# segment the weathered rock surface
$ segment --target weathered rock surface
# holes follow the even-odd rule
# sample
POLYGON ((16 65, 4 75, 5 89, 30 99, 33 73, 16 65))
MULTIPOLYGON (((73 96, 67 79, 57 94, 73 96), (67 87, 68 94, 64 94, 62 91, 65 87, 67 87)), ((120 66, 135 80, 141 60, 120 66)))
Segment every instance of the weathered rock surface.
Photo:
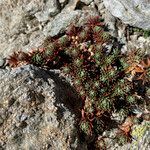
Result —
POLYGON ((45 27, 43 31, 44 35, 47 36, 53 36, 51 37, 58 35, 59 33, 63 33, 63 31, 65 31, 69 24, 72 23, 79 25, 83 24, 84 23, 86 19, 88 19, 89 16, 93 16, 97 14, 91 11, 84 11, 84 13, 80 10, 75 10, 77 11, 72 11, 65 13, 67 12, 63 12, 57 15, 53 21, 48 23, 45 27))
POLYGON ((83 19, 87 19, 81 16, 87 16, 96 15, 96 13, 92 11, 89 10, 85 11, 80 10, 76 10, 76 5, 77 7, 78 0, 61 1, 55 0, 46 0, 48 1, 42 0, 23 0, 21 1, 15 0, 13 1, 1 1, 0 4, 0 54, 2 57, 6 57, 12 53, 13 51, 20 50, 27 51, 31 49, 34 49, 42 45, 47 36, 54 36, 62 32, 72 23, 77 23, 81 20, 80 17, 83 19))
POLYGON ((81 12, 79 11, 72 11, 68 13, 62 13, 57 15, 54 20, 48 23, 46 27, 45 27, 43 31, 46 36, 54 36, 64 31, 68 25, 68 21, 70 24, 70 22, 74 23, 73 22, 75 23, 78 19, 80 15, 81 12))
POLYGON ((149 0, 103 0, 104 2, 105 7, 116 17, 117 17, 123 21, 124 23, 129 24, 133 26, 145 29, 150 29, 150 4, 149 0))
POLYGON ((141 125, 136 125, 134 126, 131 134, 133 138, 132 142, 124 145, 122 146, 118 146, 116 145, 110 149, 113 150, 120 150, 120 149, 124 150, 128 150, 130 149, 135 150, 139 149, 140 150, 149 150, 150 148, 149 142, 150 140, 150 126, 149 122, 144 121, 141 125))
POLYGON ((118 135, 118 130, 114 129, 113 129, 109 131, 104 132, 103 135, 105 137, 111 137, 109 138, 105 138, 105 143, 108 150, 138 150, 136 149, 143 150, 149 150, 150 148, 149 142, 150 140, 150 123, 147 121, 143 121, 142 123, 138 125, 134 125, 132 128, 132 130, 131 134, 133 138, 132 137, 132 141, 131 143, 127 143, 122 139, 121 141, 121 138, 118 139, 120 142, 125 143, 127 144, 123 144, 122 146, 115 142, 118 140, 116 140, 115 139, 116 135, 118 135))
POLYGON ((38 68, 31 65, 27 65, 19 68, 14 69, 10 71, 0 69, 0 96, 1 94, 0 103, 0 149, 11 150, 27 149, 42 150, 71 150, 81 148, 82 150, 86 149, 86 145, 81 144, 77 133, 78 131, 76 127, 77 123, 76 119, 78 115, 78 111, 82 103, 78 101, 78 100, 74 90, 64 81, 52 72, 47 71, 38 68))

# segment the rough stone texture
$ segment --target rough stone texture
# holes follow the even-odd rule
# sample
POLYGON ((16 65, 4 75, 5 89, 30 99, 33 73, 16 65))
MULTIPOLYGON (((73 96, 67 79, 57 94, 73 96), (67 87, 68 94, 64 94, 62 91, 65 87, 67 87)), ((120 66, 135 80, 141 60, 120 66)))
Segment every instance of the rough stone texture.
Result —
POLYGON ((65 12, 58 15, 56 17, 53 21, 48 23, 46 27, 44 29, 44 31, 43 29, 45 35, 48 36, 54 36, 58 34, 59 33, 60 33, 65 30, 68 25, 68 23, 73 22, 71 23, 75 22, 74 23, 77 21, 79 17, 81 12, 79 11, 72 11, 68 13, 65 13, 65 12))
POLYGON ((96 15, 96 13, 92 11, 88 10, 83 10, 85 11, 79 10, 75 10, 78 2, 78 0, 60 1, 60 2, 56 0, 46 0, 48 1, 42 0, 24 0, 20 1, 16 0, 10 1, 11 0, 8 0, 4 1, 0 1, 0 54, 2 57, 6 57, 12 53, 13 51, 20 50, 27 51, 31 49, 34 49, 42 45, 47 37, 48 36, 53 36, 59 34, 59 32, 63 32, 72 22, 78 23, 78 20, 82 20, 79 18, 85 19, 85 18, 81 16, 87 16, 96 15))
POLYGON ((139 149, 140 150, 149 150, 150 148, 150 123, 145 121, 140 125, 135 125, 133 128, 133 130, 131 134, 133 137, 134 138, 132 142, 128 144, 126 144, 123 146, 119 146, 116 144, 113 148, 112 146, 111 150, 128 150, 130 149, 135 150, 139 149))
POLYGON ((81 2, 86 3, 84 4, 88 5, 94 0, 81 0, 81 2))
POLYGON ((69 12, 75 10, 76 6, 79 1, 80 0, 69 0, 67 4, 62 11, 65 12, 69 12))
POLYGON ((62 13, 57 15, 53 21, 48 23, 46 27, 45 27, 43 31, 45 36, 53 36, 51 37, 58 35, 58 34, 63 32, 69 25, 70 23, 74 23, 78 25, 80 25, 84 23, 86 19, 90 16, 92 16, 96 15, 96 13, 91 11, 86 11, 82 12, 81 10, 75 10, 77 11, 63 12, 62 13))
POLYGON ((150 148, 150 122, 148 121, 143 121, 142 123, 138 125, 134 125, 132 128, 131 134, 133 138, 131 143, 127 143, 122 145, 123 146, 117 144, 115 138, 119 131, 115 128, 109 131, 105 131, 103 134, 103 137, 107 137, 103 140, 105 140, 105 143, 108 150, 149 150, 150 148))
POLYGON ((68 2, 68 0, 59 0, 59 2, 61 6, 62 9, 68 2))
POLYGON ((147 54, 150 54, 150 36, 149 38, 145 38, 141 36, 137 37, 137 35, 134 35, 130 36, 131 40, 129 41, 128 41, 127 45, 126 45, 128 49, 136 49, 134 48, 138 49, 139 48, 145 50, 146 55, 147 54))
MULTIPOLYGON (((63 33, 70 24, 73 23, 80 25, 90 16, 97 15, 101 14, 104 19, 106 24, 108 24, 111 34, 121 40, 121 42, 126 43, 124 35, 124 29, 121 29, 116 23, 116 18, 108 11, 112 10, 107 10, 104 6, 103 0, 88 0, 90 1, 84 0, 46 0, 48 1, 42 0, 24 0, 20 1, 16 0, 11 1, 7 0, 5 1, 0 1, 0 56, 6 57, 15 51, 19 50, 28 51, 32 49, 35 49, 43 44, 45 40, 49 36, 54 36, 60 33, 63 33)), ((146 9, 149 5, 145 6, 143 2, 143 4, 139 5, 146 9)), ((122 7, 117 10, 119 11, 122 7)), ((112 4, 113 0, 112 2, 108 4, 112 4)), ((144 21, 143 17, 139 17, 143 19, 144 21)), ((135 18, 132 20, 136 20, 135 18)), ((133 9, 128 9, 131 10, 133 9)))
POLYGON ((37 16, 39 14, 45 13, 45 18, 42 19, 44 20, 50 20, 50 16, 48 19, 48 16, 52 11, 54 14, 56 9, 57 11, 57 6, 54 7, 53 3, 54 2, 50 0, 45 2, 44 0, 37 0, 35 3, 35 0, 30 1, 28 0, 24 0, 20 1, 16 0, 12 1, 7 0, 5 1, 1 1, 0 6, 0 54, 5 56, 12 51, 17 50, 22 50, 24 46, 29 45, 36 47, 40 45, 44 37, 42 34, 42 26, 45 22, 43 20, 42 24, 37 16))
POLYGON ((54 16, 60 12, 59 6, 60 7, 57 1, 58 0, 50 0, 46 2, 44 8, 43 9, 44 11, 36 13, 35 15, 39 21, 47 21, 49 18, 50 17, 54 16))
POLYGON ((94 2, 97 8, 99 13, 101 14, 103 19, 104 19, 106 24, 107 24, 110 31, 109 31, 112 36, 117 37, 116 22, 116 18, 107 10, 106 9, 104 5, 103 0, 94 0, 94 2))
POLYGON ((117 17, 123 21, 124 23, 129 24, 133 26, 134 26, 145 29, 150 29, 150 4, 149 0, 103 0, 104 2, 105 7, 116 17, 117 17))
POLYGON ((81 148, 82 150, 86 149, 86 145, 84 143, 80 144, 77 132, 78 132, 76 127, 77 123, 76 117, 78 116, 78 110, 80 109, 81 103, 77 98, 75 91, 64 81, 57 75, 53 72, 47 71, 30 65, 25 66, 8 71, 0 68, 0 93, 1 97, 0 102, 0 149, 11 150, 28 149, 39 150, 71 150, 81 148))
POLYGON ((6 61, 4 58, 0 57, 0 68, 3 67, 6 61))

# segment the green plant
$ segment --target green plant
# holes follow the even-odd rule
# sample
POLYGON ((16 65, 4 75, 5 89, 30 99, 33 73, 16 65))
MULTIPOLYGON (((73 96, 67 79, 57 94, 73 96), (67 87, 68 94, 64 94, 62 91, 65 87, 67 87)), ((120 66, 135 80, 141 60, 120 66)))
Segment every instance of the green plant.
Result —
MULTIPOLYGON (((136 71, 133 75, 131 67, 134 69, 132 65, 127 60, 128 56, 121 54, 120 45, 121 45, 115 38, 110 36, 108 31, 100 17, 91 17, 83 26, 79 27, 72 25, 66 32, 65 36, 61 37, 54 37, 47 40, 44 45, 43 44, 44 49, 38 49, 37 51, 33 51, 28 54, 23 54, 27 57, 21 59, 27 63, 31 63, 35 65, 40 66, 51 68, 58 68, 66 75, 70 75, 72 78, 73 85, 79 94, 81 99, 83 103, 83 107, 81 112, 82 116, 80 123, 80 127, 83 132, 88 135, 94 134, 99 135, 105 130, 108 125, 108 121, 111 121, 111 113, 118 112, 122 116, 127 117, 132 107, 137 104, 135 94, 133 82, 128 80, 128 76, 131 75, 136 76, 136 71), (108 49, 107 46, 110 42, 113 45, 111 49, 108 49)), ((20 62, 17 58, 19 53, 16 53, 9 58, 9 62, 11 66, 17 66, 20 62), (15 61, 15 63, 11 62, 15 61)))
POLYGON ((150 30, 146 30, 139 28, 135 27, 131 27, 132 29, 132 31, 144 36, 146 38, 150 37, 150 30))

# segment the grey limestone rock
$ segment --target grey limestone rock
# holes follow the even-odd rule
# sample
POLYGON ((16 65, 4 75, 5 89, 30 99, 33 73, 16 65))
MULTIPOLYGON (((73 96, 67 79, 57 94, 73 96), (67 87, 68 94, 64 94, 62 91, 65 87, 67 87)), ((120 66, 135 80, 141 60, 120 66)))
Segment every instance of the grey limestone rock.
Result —
POLYGON ((0 57, 0 67, 3 67, 5 64, 6 60, 4 58, 0 57))
POLYGON ((48 23, 46 27, 45 25, 44 31, 43 29, 45 35, 48 36, 48 35, 50 36, 54 36, 58 34, 59 33, 60 33, 65 30, 70 23, 70 22, 73 23, 77 22, 77 21, 80 16, 81 12, 79 11, 72 11, 68 12, 67 13, 65 12, 58 14, 53 21, 48 23))
POLYGON ((44 9, 44 11, 38 12, 34 15, 37 17, 38 21, 45 21, 49 20, 49 18, 54 16, 60 12, 60 5, 57 0, 50 0, 46 1, 46 3, 43 9, 44 9))
POLYGON ((80 140, 78 135, 78 131, 76 127, 77 123, 76 119, 78 115, 81 104, 81 101, 79 101, 75 92, 66 82, 53 72, 38 68, 31 65, 27 65, 8 71, 0 68, 0 93, 1 97, 0 102, 0 149, 10 150, 29 149, 40 150, 38 149, 49 150, 71 150, 81 148, 82 150, 86 149, 86 145, 84 143, 80 144, 80 140))
POLYGON ((145 29, 150 29, 150 4, 149 0, 104 0, 104 4, 107 9, 116 17, 120 19, 125 23, 133 26, 145 29))
POLYGON ((0 54, 3 56, 7 56, 13 51, 18 50, 27 49, 27 47, 34 48, 38 47, 44 39, 44 36, 42 32, 42 27, 44 23, 45 25, 45 21, 49 21, 51 20, 51 16, 55 15, 60 11, 59 9, 59 5, 56 0, 47 0, 49 1, 41 0, 30 0, 32 1, 26 0, 21 1, 15 0, 11 1, 1 1, 0 6, 0 54), (39 17, 42 16, 41 18, 39 17))
POLYGON ((68 12, 65 11, 57 15, 54 20, 48 23, 47 26, 44 27, 43 32, 45 36, 52 36, 52 37, 64 32, 70 24, 75 24, 80 26, 90 17, 88 16, 93 16, 97 15, 97 13, 89 10, 85 11, 77 10, 73 10, 68 12))
POLYGON ((21 1, 15 0, 11 1, 0 1, 0 54, 2 57, 6 57, 15 51, 20 50, 22 50, 26 52, 32 49, 35 49, 41 46, 44 42, 48 35, 49 36, 54 36, 62 32, 72 23, 78 23, 78 19, 81 22, 80 16, 83 20, 86 19, 81 16, 89 16, 95 14, 91 11, 86 11, 76 10, 76 6, 78 2, 78 0, 61 1, 55 0, 46 0, 48 1, 42 0, 23 0, 21 1))
POLYGON ((84 4, 88 5, 94 0, 81 0, 81 2, 86 3, 84 4))

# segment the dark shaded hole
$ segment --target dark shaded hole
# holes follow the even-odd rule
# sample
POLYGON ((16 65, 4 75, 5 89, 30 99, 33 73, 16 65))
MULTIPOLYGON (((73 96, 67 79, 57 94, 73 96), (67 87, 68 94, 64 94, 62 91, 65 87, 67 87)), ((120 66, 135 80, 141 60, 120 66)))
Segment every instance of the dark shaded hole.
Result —
POLYGON ((86 5, 86 4, 80 1, 78 1, 77 6, 76 4, 75 10, 82 10, 83 7, 88 5, 86 5))
POLYGON ((127 107, 127 105, 124 99, 118 97, 117 97, 115 102, 114 100, 114 106, 118 111, 122 109, 127 107))
POLYGON ((59 51, 61 52, 58 52, 58 56, 54 59, 53 60, 48 62, 47 64, 47 68, 52 69, 59 69, 65 65, 66 64, 68 64, 72 62, 72 58, 68 55, 64 53, 66 52, 62 51, 59 51))
POLYGON ((22 122, 21 123, 19 127, 21 128, 25 128, 28 124, 24 121, 22 122))
POLYGON ((11 98, 9 101, 9 107, 14 104, 14 102, 17 100, 15 98, 11 98))

